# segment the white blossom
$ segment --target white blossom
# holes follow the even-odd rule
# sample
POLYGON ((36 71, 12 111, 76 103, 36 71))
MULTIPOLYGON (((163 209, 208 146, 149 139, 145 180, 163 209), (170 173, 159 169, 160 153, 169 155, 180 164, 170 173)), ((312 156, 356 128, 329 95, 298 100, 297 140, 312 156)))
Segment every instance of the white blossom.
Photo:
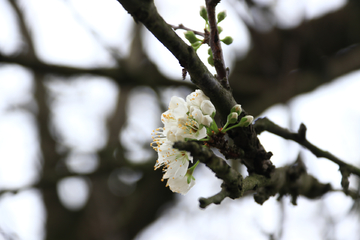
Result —
POLYGON ((211 116, 213 112, 215 112, 216 111, 214 106, 210 100, 206 100, 202 101, 200 108, 203 114, 205 115, 209 115, 211 116))
POLYGON ((202 122, 201 123, 205 126, 210 127, 211 124, 213 120, 209 115, 205 115, 202 119, 202 122))
MULTIPOLYGON (((153 141, 151 145, 158 153, 158 158, 154 167, 156 169, 162 167, 164 172, 163 179, 167 179, 167 185, 173 192, 177 192, 185 195, 195 183, 195 181, 192 176, 188 176, 187 175, 189 164, 193 159, 189 152, 177 150, 172 147, 175 141, 184 141, 187 139, 199 140, 207 137, 207 132, 206 127, 210 126, 213 120, 210 115, 211 115, 215 112, 215 108, 208 97, 200 90, 196 90, 196 91, 188 95, 185 100, 175 96, 171 98, 168 110, 161 114, 161 120, 165 127, 153 130, 153 141), (188 183, 188 177, 191 179, 190 183, 188 183)), ((190 172, 189 174, 191 175, 194 168, 190 172)))
POLYGON ((200 110, 201 106, 201 103, 205 100, 211 100, 200 90, 198 89, 194 92, 190 94, 186 97, 186 103, 187 103, 189 107, 194 106, 198 107, 200 110))
POLYGON ((167 183, 167 184, 172 191, 175 192, 185 195, 195 184, 195 180, 193 179, 192 178, 190 183, 187 183, 187 176, 183 176, 185 177, 174 178, 170 178, 167 183))
POLYGON ((162 114, 161 119, 164 124, 164 128, 163 134, 171 141, 184 141, 186 138, 199 140, 206 137, 206 129, 201 125, 202 121, 203 115, 199 108, 193 106, 189 109, 186 103, 183 99, 176 97, 172 97, 169 106, 168 110, 162 114))
POLYGON ((173 142, 160 138, 159 140, 155 140, 157 146, 158 158, 155 165, 155 170, 162 167, 164 172, 163 179, 168 179, 167 185, 173 192, 177 192, 182 194, 186 194, 191 187, 195 185, 195 181, 191 181, 189 185, 187 182, 187 178, 186 174, 188 170, 189 162, 193 162, 193 158, 188 151, 182 151, 172 148, 173 142))

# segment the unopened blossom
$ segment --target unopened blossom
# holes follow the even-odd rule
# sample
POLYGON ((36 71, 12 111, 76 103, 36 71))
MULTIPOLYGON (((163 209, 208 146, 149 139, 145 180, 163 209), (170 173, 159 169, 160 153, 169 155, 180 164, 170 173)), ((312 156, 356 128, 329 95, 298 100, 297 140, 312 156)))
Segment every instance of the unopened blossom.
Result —
POLYGON ((240 104, 236 104, 231 110, 231 112, 236 112, 239 116, 241 114, 242 110, 241 105, 240 104))
POLYGON ((201 110, 204 115, 210 115, 210 116, 216 111, 214 106, 210 100, 205 100, 201 102, 200 108, 201 110))
POLYGON ((242 127, 246 127, 250 125, 253 121, 254 120, 253 116, 249 115, 248 115, 244 117, 240 120, 240 126, 242 127))

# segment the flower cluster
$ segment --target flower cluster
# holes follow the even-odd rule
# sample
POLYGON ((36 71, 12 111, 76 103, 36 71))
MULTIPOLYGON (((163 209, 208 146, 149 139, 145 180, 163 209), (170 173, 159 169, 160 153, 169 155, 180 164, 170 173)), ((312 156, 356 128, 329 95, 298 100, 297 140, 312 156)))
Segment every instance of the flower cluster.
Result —
POLYGON ((215 108, 208 97, 200 90, 197 90, 188 95, 185 100, 175 96, 171 98, 168 110, 161 114, 161 120, 165 127, 154 130, 152 134, 153 142, 150 144, 158 154, 158 159, 154 167, 156 169, 162 167, 164 172, 162 180, 167 179, 167 186, 174 192, 186 194, 195 183, 195 179, 192 174, 198 163, 197 161, 193 166, 189 168, 189 164, 193 162, 193 158, 188 151, 181 151, 172 147, 175 141, 187 141, 191 140, 206 141, 210 140, 215 134, 223 134, 236 127, 248 127, 253 121, 253 116, 247 115, 238 120, 242 112, 241 105, 237 104, 232 108, 227 118, 227 123, 220 129, 214 121, 215 112, 215 108))
POLYGON ((199 140, 203 139, 207 137, 207 128, 212 124, 215 113, 215 108, 208 97, 200 90, 196 90, 196 91, 187 96, 185 100, 176 96, 172 97, 169 105, 169 109, 161 115, 161 120, 164 124, 164 128, 159 128, 153 131, 153 141, 151 145, 158 153, 158 159, 155 165, 155 169, 163 167, 164 172, 163 179, 167 179, 167 185, 173 192, 177 192, 185 195, 191 187, 195 185, 195 180, 192 174, 197 162, 193 167, 189 168, 189 162, 193 162, 193 159, 189 152, 177 150, 172 147, 174 142, 178 141, 199 140))

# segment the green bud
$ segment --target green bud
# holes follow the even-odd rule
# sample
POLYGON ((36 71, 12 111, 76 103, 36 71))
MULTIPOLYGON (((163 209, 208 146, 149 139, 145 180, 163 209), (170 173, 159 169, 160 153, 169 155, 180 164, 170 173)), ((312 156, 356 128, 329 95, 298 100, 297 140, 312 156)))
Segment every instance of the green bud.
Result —
POLYGON ((227 120, 228 124, 232 124, 236 123, 238 118, 238 114, 236 112, 232 112, 228 115, 227 120))
POLYGON ((196 42, 190 45, 194 48, 195 51, 199 50, 197 49, 203 44, 200 42, 196 42))
POLYGON ((196 34, 192 31, 188 31, 184 33, 186 39, 192 44, 193 44, 200 41, 195 35, 196 34))
POLYGON ((219 26, 217 26, 218 32, 219 35, 223 30, 223 28, 219 26))
POLYGON ((247 127, 252 123, 254 119, 253 116, 249 115, 248 115, 244 117, 240 120, 239 126, 240 124, 240 127, 247 127))
POLYGON ((218 13, 217 18, 217 23, 219 23, 226 18, 227 15, 225 11, 221 11, 223 12, 218 13))
POLYGON ((209 56, 207 60, 208 60, 208 63, 212 66, 214 66, 214 61, 213 56, 209 56))
POLYGON ((207 10, 206 9, 204 6, 201 6, 200 12, 200 16, 207 22, 208 22, 207 10))
POLYGON ((195 178, 191 175, 187 175, 187 184, 190 184, 191 180, 195 180, 195 178))
POLYGON ((218 131, 218 127, 215 121, 212 121, 211 125, 210 126, 210 130, 215 132, 216 134, 218 131))
POLYGON ((191 180, 195 180, 194 176, 193 178, 193 173, 199 163, 199 161, 197 161, 193 166, 188 169, 186 175, 187 179, 187 183, 190 184, 191 180))
POLYGON ((224 39, 220 40, 227 45, 229 45, 233 42, 233 38, 229 36, 225 37, 224 39))
POLYGON ((236 112, 239 116, 241 114, 242 110, 241 105, 240 104, 236 104, 231 110, 231 112, 236 112))

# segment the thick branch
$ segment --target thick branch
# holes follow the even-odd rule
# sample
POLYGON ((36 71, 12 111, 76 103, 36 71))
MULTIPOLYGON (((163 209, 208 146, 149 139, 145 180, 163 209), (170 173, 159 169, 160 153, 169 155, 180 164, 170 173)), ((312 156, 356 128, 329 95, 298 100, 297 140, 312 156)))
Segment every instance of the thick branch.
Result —
MULTIPOLYGON (((234 199, 241 198, 244 194, 255 191, 254 199, 257 203, 262 204, 272 196, 279 194, 279 198, 285 195, 292 195, 292 204, 296 204, 297 197, 301 195, 311 199, 320 197, 332 189, 330 184, 325 184, 321 183, 314 177, 306 173, 305 167, 299 158, 294 164, 284 167, 275 169, 271 174, 269 178, 262 175, 252 174, 244 179, 241 174, 231 167, 222 159, 215 155, 212 150, 197 142, 189 141, 191 142, 176 142, 173 148, 189 151, 193 157, 203 163, 213 171, 218 178, 223 180, 222 189, 220 192, 209 198, 199 198, 200 208, 205 208, 212 203, 219 204, 227 197, 234 199)), ((348 195, 354 196, 347 191, 348 195)))
MULTIPOLYGON (((222 86, 218 81, 208 70, 196 54, 193 48, 185 43, 171 28, 158 13, 152 1, 131 0, 118 0, 128 12, 132 15, 134 19, 143 23, 147 28, 179 61, 182 66, 189 72, 191 79, 212 101, 220 115, 221 119, 224 123, 231 109, 236 103, 231 92, 222 86)), ((238 128, 228 135, 233 138, 236 145, 245 151, 244 161, 246 161, 249 172, 253 172, 269 176, 274 167, 269 159, 272 154, 266 152, 260 143, 255 132, 251 126, 247 128, 238 128)))
MULTIPOLYGON (((18 56, 8 56, 0 54, 0 63, 12 63, 21 65, 41 74, 53 74, 66 77, 75 77, 81 75, 96 75, 113 79, 115 81, 119 84, 123 86, 129 86, 146 85, 151 87, 166 86, 185 86, 193 88, 193 84, 192 84, 187 81, 173 81, 166 78, 158 72, 155 66, 152 65, 144 67, 148 70, 146 71, 139 71, 133 72, 124 67, 119 66, 112 68, 79 68, 68 66, 51 64, 40 61, 27 56, 20 55, 18 56), (150 70, 152 74, 148 74, 150 70), (130 78, 133 81, 129 81, 130 78)), ((180 73, 179 76, 180 79, 180 73)))
POLYGON ((145 26, 178 60, 181 66, 185 68, 191 76, 191 80, 210 98, 218 110, 221 114, 223 119, 225 119, 230 110, 236 103, 232 96, 231 92, 225 89, 209 71, 199 58, 192 47, 187 45, 173 30, 158 13, 154 4, 153 1, 129 0, 118 0, 127 11, 132 15, 135 20, 142 22, 145 26))

